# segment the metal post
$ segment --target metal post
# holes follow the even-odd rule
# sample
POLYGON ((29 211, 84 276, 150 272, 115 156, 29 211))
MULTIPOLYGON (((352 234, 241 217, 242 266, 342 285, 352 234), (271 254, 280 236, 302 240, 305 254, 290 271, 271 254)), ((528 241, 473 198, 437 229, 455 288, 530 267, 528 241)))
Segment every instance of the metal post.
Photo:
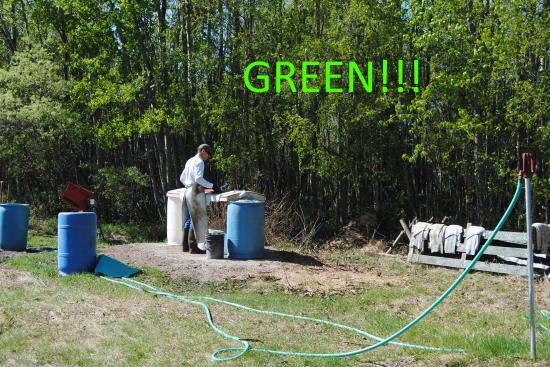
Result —
POLYGON ((526 213, 527 248, 528 256, 528 277, 529 299, 529 305, 530 333, 531 339, 530 350, 531 358, 536 359, 536 337, 535 314, 534 283, 533 249, 532 226, 532 210, 531 206, 532 201, 531 194, 531 182, 530 178, 526 176, 525 179, 525 191, 526 213))
POLYGON ((530 153, 523 153, 521 158, 519 175, 525 179, 525 195, 526 217, 527 246, 528 258, 528 278, 529 298, 530 334, 531 338, 530 350, 532 359, 536 359, 536 339, 535 316, 534 281, 533 249, 532 226, 532 206, 531 183, 530 179, 535 171, 535 161, 533 157, 530 153))

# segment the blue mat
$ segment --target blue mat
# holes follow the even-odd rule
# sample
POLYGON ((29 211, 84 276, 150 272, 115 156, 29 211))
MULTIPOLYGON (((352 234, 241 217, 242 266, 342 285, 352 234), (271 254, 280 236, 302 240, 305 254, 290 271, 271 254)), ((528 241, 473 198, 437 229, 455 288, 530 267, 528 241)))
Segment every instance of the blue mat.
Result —
POLYGON ((134 268, 127 265, 115 259, 105 255, 99 255, 94 272, 105 276, 116 278, 129 278, 142 270, 134 268))

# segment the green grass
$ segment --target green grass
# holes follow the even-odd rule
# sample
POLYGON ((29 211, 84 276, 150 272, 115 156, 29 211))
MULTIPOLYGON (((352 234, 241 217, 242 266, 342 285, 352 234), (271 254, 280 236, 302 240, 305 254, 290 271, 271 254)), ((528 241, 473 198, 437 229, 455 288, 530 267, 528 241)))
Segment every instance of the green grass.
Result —
POLYGON ((166 235, 166 227, 163 225, 154 224, 156 225, 135 223, 133 224, 104 224, 100 227, 104 235, 108 237, 120 238, 122 242, 128 243, 133 242, 159 242, 164 240, 166 235))
MULTIPOLYGON (((216 365, 210 361, 210 353, 219 348, 237 346, 209 330, 201 310, 195 306, 152 296, 110 283, 90 274, 57 277, 56 252, 43 251, 9 258, 0 270, 6 277, 0 292, 0 365, 157 366, 199 366, 216 365)), ((511 278, 475 273, 437 310, 401 337, 399 341, 443 347, 466 348, 466 353, 448 353, 430 352, 386 346, 369 353, 350 358, 330 359, 270 356, 252 352, 227 366, 325 366, 340 367, 373 365, 376 361, 392 361, 407 365, 414 364, 458 366, 479 365, 512 366, 522 362, 528 363, 529 347, 525 307, 496 307, 491 300, 479 301, 486 292, 510 297, 513 306, 517 282, 511 278)), ((188 278, 172 280, 155 268, 145 267, 137 279, 173 292, 195 295, 206 295, 260 308, 333 320, 355 326, 379 335, 388 335, 400 328, 431 302, 458 272, 439 269, 412 266, 404 262, 356 255, 344 251, 340 257, 352 266, 367 265, 385 274, 410 278, 408 286, 368 285, 355 289, 353 294, 321 295, 305 296, 298 292, 288 293, 274 285, 258 288, 241 281, 212 284, 200 284, 188 278), (438 280, 436 285, 428 283, 426 279, 438 280)), ((253 345, 264 348, 318 352, 330 352, 351 350, 373 343, 363 338, 315 324, 261 316, 219 305, 211 305, 216 323, 229 332, 242 337, 256 340, 253 345)), ((550 361, 550 336, 539 332, 539 357, 544 365, 550 361)), ((55 247, 55 238, 30 235, 29 245, 35 248, 55 247)), ((523 300, 517 299, 517 305, 524 305, 523 300)), ((334 252, 329 256, 338 258, 334 252)))
MULTIPOLYGON (((156 242, 163 241, 165 237, 165 226, 157 224, 137 223, 124 224, 106 223, 99 223, 99 229, 105 237, 119 243, 144 242, 156 242)), ((31 216, 29 224, 30 233, 41 238, 45 235, 48 236, 56 236, 57 232, 57 217, 41 218, 31 216)))

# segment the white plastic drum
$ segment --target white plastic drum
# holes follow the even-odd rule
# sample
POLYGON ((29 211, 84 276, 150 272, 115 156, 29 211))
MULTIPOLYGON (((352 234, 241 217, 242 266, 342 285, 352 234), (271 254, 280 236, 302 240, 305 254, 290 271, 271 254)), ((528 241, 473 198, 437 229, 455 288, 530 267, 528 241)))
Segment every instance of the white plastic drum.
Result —
POLYGON ((182 202, 180 198, 179 190, 172 190, 167 192, 167 243, 169 244, 182 245, 183 239, 183 223, 182 202))

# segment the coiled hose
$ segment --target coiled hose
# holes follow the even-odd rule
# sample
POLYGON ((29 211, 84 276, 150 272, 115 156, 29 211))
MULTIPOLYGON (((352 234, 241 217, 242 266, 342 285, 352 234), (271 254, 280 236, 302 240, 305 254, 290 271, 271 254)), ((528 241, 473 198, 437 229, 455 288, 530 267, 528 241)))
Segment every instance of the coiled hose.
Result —
POLYGON ((428 350, 452 352, 463 352, 462 349, 439 348, 394 342, 394 340, 400 336, 420 321, 439 305, 443 300, 449 296, 468 274, 479 260, 509 217, 520 196, 522 188, 522 181, 518 180, 514 195, 506 211, 485 243, 480 249, 470 263, 451 285, 438 299, 413 320, 387 338, 382 338, 368 333, 359 329, 325 320, 256 309, 238 304, 210 297, 201 296, 197 297, 184 296, 162 291, 150 285, 127 278, 121 281, 105 277, 101 277, 108 281, 126 286, 133 289, 193 304, 199 306, 204 310, 209 324, 213 330, 228 339, 241 343, 241 347, 224 348, 216 350, 212 355, 212 360, 220 362, 230 361, 241 357, 250 351, 279 355, 329 358, 353 356, 371 351, 389 343, 400 346, 428 350), (219 327, 213 322, 212 316, 208 305, 200 300, 204 300, 226 305, 255 313, 306 321, 310 321, 335 327, 377 340, 375 344, 348 352, 332 353, 312 353, 256 348, 251 346, 249 341, 230 334, 219 327), (236 353, 227 357, 220 356, 228 353, 236 353))

